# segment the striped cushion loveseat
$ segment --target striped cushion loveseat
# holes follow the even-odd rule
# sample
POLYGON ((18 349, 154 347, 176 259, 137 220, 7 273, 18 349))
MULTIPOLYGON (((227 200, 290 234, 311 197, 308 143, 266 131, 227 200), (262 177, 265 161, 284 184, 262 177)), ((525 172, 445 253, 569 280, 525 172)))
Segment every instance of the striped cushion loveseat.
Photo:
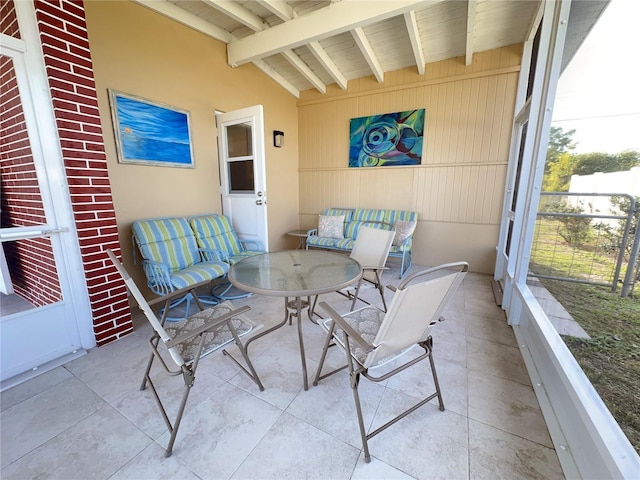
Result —
POLYGON ((401 267, 400 278, 404 278, 411 266, 412 237, 417 223, 417 212, 398 210, 357 208, 353 209, 332 207, 325 209, 322 215, 319 216, 319 227, 309 230, 306 243, 306 248, 318 248, 351 252, 361 225, 373 226, 377 228, 396 229, 396 236, 388 256, 401 258, 401 267), (324 225, 329 225, 336 228, 323 228, 324 225))
POLYGON ((134 221, 132 226, 134 249, 134 263, 140 263, 146 276, 149 289, 157 295, 164 296, 176 290, 194 285, 204 281, 211 281, 224 276, 229 268, 229 264, 221 260, 207 258, 198 246, 194 233, 186 218, 178 217, 165 217, 134 221), (142 259, 138 260, 136 249, 142 259))

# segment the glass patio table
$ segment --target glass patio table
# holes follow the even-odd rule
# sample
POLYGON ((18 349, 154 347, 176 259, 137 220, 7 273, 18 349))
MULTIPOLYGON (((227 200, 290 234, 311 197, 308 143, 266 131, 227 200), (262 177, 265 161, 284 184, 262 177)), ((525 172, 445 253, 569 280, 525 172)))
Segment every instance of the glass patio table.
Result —
POLYGON ((232 265, 228 273, 229 281, 239 289, 258 294, 285 297, 285 315, 282 322, 254 336, 246 342, 244 349, 246 354, 250 343, 284 326, 289 318, 289 308, 295 308, 297 318, 298 334, 302 366, 304 390, 308 389, 307 373, 301 322, 303 306, 309 309, 309 317, 313 322, 310 301, 310 297, 342 289, 358 280, 362 274, 362 266, 347 255, 338 253, 319 250, 286 250, 288 251, 272 252, 248 257, 232 265), (294 303, 288 301, 291 297, 295 298, 294 303), (301 297, 308 297, 305 303, 301 297))

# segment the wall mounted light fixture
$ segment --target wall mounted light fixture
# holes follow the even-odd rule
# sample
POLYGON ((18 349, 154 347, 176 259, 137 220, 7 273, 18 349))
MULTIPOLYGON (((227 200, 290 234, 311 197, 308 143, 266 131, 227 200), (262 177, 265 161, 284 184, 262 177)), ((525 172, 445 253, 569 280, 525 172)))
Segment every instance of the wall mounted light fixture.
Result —
POLYGON ((278 148, 282 147, 284 143, 284 132, 276 130, 274 130, 273 133, 273 145, 278 148))

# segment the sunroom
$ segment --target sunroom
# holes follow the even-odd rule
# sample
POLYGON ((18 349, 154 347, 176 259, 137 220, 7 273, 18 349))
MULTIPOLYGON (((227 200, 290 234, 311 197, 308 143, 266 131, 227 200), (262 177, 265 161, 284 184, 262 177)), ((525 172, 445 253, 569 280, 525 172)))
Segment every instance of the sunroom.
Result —
POLYGON ((106 261, 105 249, 116 249, 140 286, 146 282, 134 259, 130 224, 142 218, 237 212, 223 191, 224 169, 216 138, 227 122, 252 128, 258 176, 252 204, 258 202, 259 235, 270 251, 293 248, 297 241, 286 232, 316 227, 318 214, 328 207, 392 208, 419 212, 413 247, 413 264, 425 266, 465 259, 473 272, 493 278, 503 291, 502 303, 566 478, 635 478, 640 470, 639 458, 526 286, 528 263, 557 79, 606 6, 607 1, 304 1, 298 2, 260 1, 2 1, 2 239, 8 259, 23 266, 19 278, 12 274, 13 290, 36 308, 2 317, 2 371, 3 391, 31 377, 30 371, 48 371, 82 356, 88 350, 124 340, 134 330, 126 290, 106 261), (125 161, 121 153, 114 100, 118 95, 185 114, 188 120, 191 163, 182 167, 125 161), (349 167, 349 122, 352 118, 425 109, 422 162, 411 166, 355 168, 349 167))

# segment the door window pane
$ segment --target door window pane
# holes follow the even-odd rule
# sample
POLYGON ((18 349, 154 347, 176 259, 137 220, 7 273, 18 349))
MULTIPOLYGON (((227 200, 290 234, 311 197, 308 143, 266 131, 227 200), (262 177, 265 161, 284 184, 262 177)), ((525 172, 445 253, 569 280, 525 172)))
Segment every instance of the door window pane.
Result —
POLYGON ((239 124, 228 126, 226 131, 227 135, 228 153, 228 157, 232 158, 235 157, 241 157, 252 156, 253 153, 252 148, 252 135, 251 124, 246 123, 239 124))
POLYGON ((228 163, 230 192, 232 193, 245 192, 254 192, 254 179, 253 160, 245 160, 243 161, 233 161, 228 163))

